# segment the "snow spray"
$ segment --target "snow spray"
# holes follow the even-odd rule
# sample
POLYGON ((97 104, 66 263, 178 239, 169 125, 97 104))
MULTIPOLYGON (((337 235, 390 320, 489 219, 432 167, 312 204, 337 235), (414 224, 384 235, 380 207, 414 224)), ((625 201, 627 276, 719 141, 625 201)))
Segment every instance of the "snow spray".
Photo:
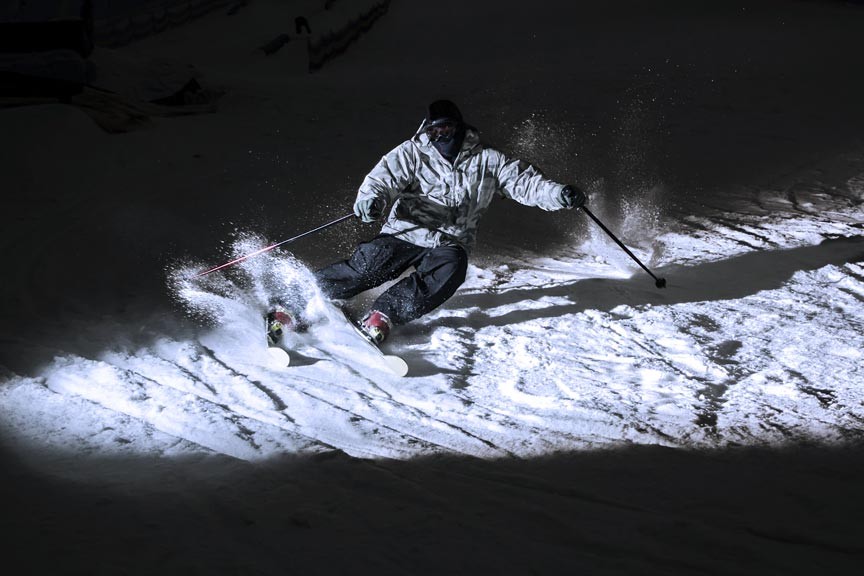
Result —
POLYGON ((663 278, 659 278, 652 273, 617 237, 586 207, 582 206, 582 211, 592 219, 611 239, 617 243, 619 247, 625 251, 639 266, 655 280, 655 284, 657 288, 666 288, 666 280, 663 278))
POLYGON ((195 272, 201 268, 190 263, 175 265, 168 273, 169 288, 175 300, 192 316, 208 324, 221 324, 232 319, 261 316, 274 302, 293 304, 314 317, 323 299, 312 272, 292 255, 284 252, 271 250, 261 254, 254 249, 266 244, 261 237, 253 235, 239 237, 232 245, 231 251, 237 264, 219 274, 201 275, 195 272), (242 258, 252 253, 259 254, 257 258, 242 258))

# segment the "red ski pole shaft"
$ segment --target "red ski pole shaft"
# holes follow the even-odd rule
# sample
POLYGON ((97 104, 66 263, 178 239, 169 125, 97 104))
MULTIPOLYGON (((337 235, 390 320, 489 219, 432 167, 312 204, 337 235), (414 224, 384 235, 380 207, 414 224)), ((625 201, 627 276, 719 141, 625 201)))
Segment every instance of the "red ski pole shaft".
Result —
POLYGON ((351 213, 313 229, 293 237, 260 249, 210 269, 197 273, 198 277, 206 275, 231 266, 263 253, 267 252, 285 244, 292 242, 304 237, 318 232, 347 220, 356 217, 351 213))

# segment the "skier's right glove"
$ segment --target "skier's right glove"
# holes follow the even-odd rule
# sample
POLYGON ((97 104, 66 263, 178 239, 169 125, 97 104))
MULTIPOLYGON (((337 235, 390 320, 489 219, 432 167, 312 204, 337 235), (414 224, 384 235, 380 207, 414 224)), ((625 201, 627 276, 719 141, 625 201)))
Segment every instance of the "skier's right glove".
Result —
POLYGON ((586 195, 582 190, 575 186, 567 185, 561 191, 559 199, 564 208, 569 209, 574 208, 578 208, 584 205, 587 199, 586 195))
POLYGON ((369 223, 376 221, 382 217, 386 206, 386 201, 381 198, 369 197, 371 198, 358 199, 353 206, 354 214, 364 222, 369 223))

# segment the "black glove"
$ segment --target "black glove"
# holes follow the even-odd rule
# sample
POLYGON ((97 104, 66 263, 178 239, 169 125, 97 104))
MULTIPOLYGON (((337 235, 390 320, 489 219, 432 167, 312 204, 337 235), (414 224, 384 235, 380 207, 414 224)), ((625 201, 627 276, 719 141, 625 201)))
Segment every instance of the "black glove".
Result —
POLYGON ((363 222, 370 223, 382 218, 386 203, 385 199, 372 197, 370 198, 360 199, 355 202, 353 209, 356 216, 360 218, 363 222))
POLYGON ((566 185, 561 191, 559 200, 565 209, 579 208, 584 205, 587 199, 585 193, 577 187, 570 185, 566 185))

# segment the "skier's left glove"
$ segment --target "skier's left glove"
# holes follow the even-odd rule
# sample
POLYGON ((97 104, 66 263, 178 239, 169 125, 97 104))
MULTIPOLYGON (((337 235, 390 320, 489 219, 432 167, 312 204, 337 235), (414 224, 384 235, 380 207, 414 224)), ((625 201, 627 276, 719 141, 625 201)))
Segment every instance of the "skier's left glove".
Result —
POLYGON ((586 195, 582 190, 575 186, 567 185, 561 190, 559 200, 565 209, 578 208, 584 205, 587 199, 586 195))
POLYGON ((369 223, 376 221, 382 217, 386 206, 386 201, 381 198, 369 197, 371 198, 358 199, 353 206, 354 214, 364 222, 369 223))

